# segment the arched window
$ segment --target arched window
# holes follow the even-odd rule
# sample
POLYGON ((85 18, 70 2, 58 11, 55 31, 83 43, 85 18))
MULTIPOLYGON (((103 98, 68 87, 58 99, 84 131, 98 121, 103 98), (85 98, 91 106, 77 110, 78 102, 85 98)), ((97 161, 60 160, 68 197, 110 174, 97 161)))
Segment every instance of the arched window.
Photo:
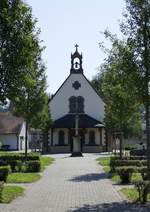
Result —
POLYGON ((84 98, 82 96, 78 96, 78 97, 73 96, 69 98, 69 112, 72 113, 78 113, 76 112, 80 113, 84 113, 84 98))
POLYGON ((66 143, 64 142, 65 140, 65 136, 64 131, 60 130, 59 133, 59 134, 58 138, 59 136, 58 141, 60 146, 62 146, 66 143))
POLYGON ((78 96, 77 98, 78 106, 78 113, 84 113, 84 98, 82 96, 78 96))
POLYGON ((77 97, 73 96, 69 98, 69 112, 71 113, 75 113, 76 111, 76 98, 77 97))
POLYGON ((95 143, 95 132, 94 131, 90 131, 89 134, 89 143, 90 145, 94 145, 95 143))

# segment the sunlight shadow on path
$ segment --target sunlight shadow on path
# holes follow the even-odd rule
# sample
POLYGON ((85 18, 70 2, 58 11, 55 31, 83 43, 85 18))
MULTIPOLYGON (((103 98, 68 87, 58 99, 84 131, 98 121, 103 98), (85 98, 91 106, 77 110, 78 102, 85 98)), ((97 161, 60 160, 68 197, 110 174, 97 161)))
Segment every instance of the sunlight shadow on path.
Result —
POLYGON ((92 174, 88 174, 76 176, 69 180, 69 181, 78 182, 87 182, 98 181, 103 179, 107 179, 106 174, 104 173, 90 173, 92 174))
POLYGON ((68 212, 89 212, 87 211, 92 212, 138 212, 136 211, 141 212, 148 212, 150 211, 150 207, 141 207, 137 205, 124 202, 118 203, 119 202, 115 202, 113 203, 108 203, 92 205, 84 205, 81 207, 76 207, 78 208, 68 210, 68 212))

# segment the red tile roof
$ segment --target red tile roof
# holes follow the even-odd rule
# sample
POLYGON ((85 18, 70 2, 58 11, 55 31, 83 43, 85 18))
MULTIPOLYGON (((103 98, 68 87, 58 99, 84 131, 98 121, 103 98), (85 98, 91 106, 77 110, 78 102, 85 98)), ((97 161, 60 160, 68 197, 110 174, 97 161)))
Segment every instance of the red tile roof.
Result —
POLYGON ((10 113, 6 113, 0 112, 0 134, 15 134, 13 133, 17 134, 19 133, 22 125, 24 121, 24 119, 19 117, 14 116, 11 114, 10 113))

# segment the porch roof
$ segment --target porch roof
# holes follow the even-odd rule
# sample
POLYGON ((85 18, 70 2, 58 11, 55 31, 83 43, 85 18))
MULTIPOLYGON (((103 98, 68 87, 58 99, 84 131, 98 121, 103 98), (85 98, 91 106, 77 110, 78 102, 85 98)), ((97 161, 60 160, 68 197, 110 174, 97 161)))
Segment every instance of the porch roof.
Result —
MULTIPOLYGON (((104 127, 103 123, 93 118, 86 114, 80 114, 79 117, 78 127, 81 128, 97 128, 104 127)), ((52 128, 75 128, 75 114, 68 114, 62 117, 63 118, 58 119, 53 123, 52 128)))

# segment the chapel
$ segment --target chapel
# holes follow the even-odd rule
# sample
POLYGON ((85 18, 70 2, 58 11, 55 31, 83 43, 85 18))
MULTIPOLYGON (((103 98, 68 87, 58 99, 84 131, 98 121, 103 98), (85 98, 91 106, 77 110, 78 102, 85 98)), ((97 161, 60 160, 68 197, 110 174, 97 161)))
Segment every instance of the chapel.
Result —
POLYGON ((50 153, 71 153, 74 148, 74 143, 73 141, 75 136, 78 135, 79 139, 80 150, 84 153, 91 152, 100 152, 105 151, 106 143, 105 129, 104 122, 104 103, 103 101, 90 82, 86 77, 84 73, 82 61, 83 57, 81 52, 81 55, 78 50, 78 45, 75 45, 75 52, 71 56, 71 66, 69 75, 66 79, 49 101, 49 110, 51 115, 52 121, 52 125, 49 130, 48 141, 48 148, 50 153))

